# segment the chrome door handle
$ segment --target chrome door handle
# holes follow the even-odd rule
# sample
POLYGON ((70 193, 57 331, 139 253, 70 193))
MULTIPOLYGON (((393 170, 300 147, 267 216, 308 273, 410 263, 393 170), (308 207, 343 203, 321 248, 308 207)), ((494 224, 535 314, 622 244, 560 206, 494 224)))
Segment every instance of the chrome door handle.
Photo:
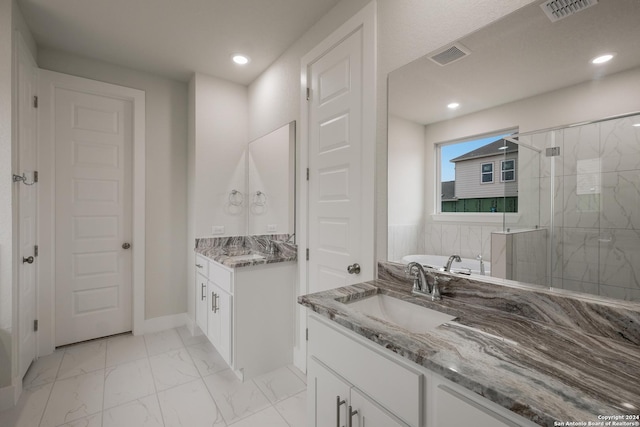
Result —
POLYGON ((130 243, 123 243, 122 246, 123 249, 129 249, 131 247, 130 243))
POLYGON ((23 257, 21 262, 31 264, 34 262, 34 257, 32 256, 28 256, 30 257, 23 257))
POLYGON ((354 263, 354 264, 348 266, 347 269, 348 273, 351 274, 359 274, 361 270, 361 268, 359 264, 358 263, 354 263))
POLYGON ((337 412, 336 421, 336 427, 341 427, 340 424, 340 407, 342 404, 346 404, 346 400, 341 400, 340 396, 338 394, 336 401, 336 408, 337 412))
POLYGON ((201 301, 206 299, 205 289, 206 286, 203 282, 201 285, 201 301))
POLYGON ((348 407, 349 412, 348 425, 348 427, 352 427, 353 425, 353 416, 357 414, 358 412, 358 410, 353 411, 351 406, 348 407))

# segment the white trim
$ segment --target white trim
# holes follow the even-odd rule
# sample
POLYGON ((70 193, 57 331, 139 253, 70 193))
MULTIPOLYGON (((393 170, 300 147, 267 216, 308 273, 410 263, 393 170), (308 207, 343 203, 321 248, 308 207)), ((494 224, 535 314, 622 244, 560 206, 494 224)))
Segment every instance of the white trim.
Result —
POLYGON ((500 212, 496 213, 466 212, 458 212, 454 213, 439 213, 430 215, 433 222, 452 222, 475 223, 498 223, 502 224, 506 219, 509 223, 517 223, 520 218, 520 214, 516 213, 504 213, 500 212))
POLYGON ((489 161, 491 162, 487 162, 481 163, 481 170, 480 183, 481 185, 488 184, 492 184, 496 181, 494 180, 495 168, 495 162, 493 161, 489 161), (489 164, 492 166, 491 171, 492 172, 484 172, 483 169, 484 166, 489 164), (491 173, 491 181, 483 181, 483 178, 484 174, 488 174, 491 173))
POLYGON ((38 334, 38 356, 52 353, 55 348, 55 303, 54 292, 55 260, 52 248, 55 248, 55 204, 54 143, 52 138, 54 94, 55 88, 77 89, 81 88, 85 91, 131 101, 133 106, 133 125, 132 242, 133 261, 132 265, 133 333, 139 335, 145 332, 145 212, 146 166, 145 162, 146 142, 145 92, 139 90, 64 74, 45 70, 38 70, 39 82, 38 153, 38 168, 40 175, 40 183, 38 191, 38 242, 41 249, 38 266, 38 312, 40 330, 38 334))
POLYGON ((188 313, 185 313, 163 316, 145 320, 144 323, 144 329, 143 333, 153 333, 162 331, 183 326, 188 325, 189 321, 188 317, 188 313))
MULTIPOLYGON (((372 177, 372 185, 363 185, 363 212, 375 212, 376 201, 375 180, 376 105, 377 71, 376 48, 376 17, 377 5, 376 0, 373 0, 305 55, 301 59, 300 114, 301 118, 300 133, 298 187, 298 207, 296 235, 298 237, 299 295, 308 294, 308 265, 306 261, 309 228, 308 213, 309 193, 306 178, 306 171, 309 165, 308 134, 309 127, 306 94, 309 67, 327 52, 361 27, 363 31, 363 99, 363 159, 363 175, 372 177)), ((294 348, 294 363, 302 372, 306 372, 307 349, 306 344, 306 309, 299 305, 296 314, 296 321, 299 326, 294 348)), ((375 220, 372 216, 372 223, 363 225, 370 230, 370 236, 373 240, 370 253, 362 254, 363 258, 368 258, 372 264, 374 277, 376 265, 375 250, 376 245, 375 220)))
POLYGON ((510 159, 505 159, 500 161, 500 182, 503 183, 516 182, 516 160, 517 159, 514 158, 510 159), (510 171, 514 172, 513 173, 513 179, 509 180, 504 180, 504 173, 510 171), (505 162, 513 162, 513 167, 514 168, 505 170, 503 167, 505 162))

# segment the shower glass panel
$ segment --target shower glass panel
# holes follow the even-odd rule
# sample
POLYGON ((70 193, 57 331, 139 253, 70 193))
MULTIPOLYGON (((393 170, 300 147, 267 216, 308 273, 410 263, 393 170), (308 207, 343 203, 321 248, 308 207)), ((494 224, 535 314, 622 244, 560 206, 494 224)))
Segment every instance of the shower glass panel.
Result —
POLYGON ((544 148, 540 171, 540 227, 548 231, 546 248, 547 256, 547 283, 554 287, 628 300, 640 301, 640 115, 629 115, 622 117, 532 134, 525 136, 532 146, 544 148))

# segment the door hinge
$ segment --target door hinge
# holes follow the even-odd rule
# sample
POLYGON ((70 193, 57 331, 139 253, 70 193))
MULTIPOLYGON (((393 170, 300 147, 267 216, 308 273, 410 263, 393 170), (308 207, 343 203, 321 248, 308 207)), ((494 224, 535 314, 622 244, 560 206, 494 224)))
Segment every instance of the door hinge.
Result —
POLYGON ((34 108, 38 108, 38 96, 33 96, 33 106, 34 108))
POLYGON ((309 248, 306 248, 306 259, 308 262, 309 258, 309 248))
POLYGON ((310 340, 309 339, 309 331, 307 327, 306 330, 306 334, 305 332, 306 337, 306 341, 310 340))
POLYGON ((308 167, 306 170, 306 180, 309 181, 310 174, 310 170, 308 167))
POLYGON ((306 89, 306 100, 309 101, 311 97, 311 90, 308 86, 306 89))
POLYGON ((34 320, 34 324, 33 328, 34 332, 37 332, 38 330, 38 320, 34 320))
POLYGON ((34 248, 34 257, 38 257, 39 252, 39 248, 38 245, 35 245, 34 248))

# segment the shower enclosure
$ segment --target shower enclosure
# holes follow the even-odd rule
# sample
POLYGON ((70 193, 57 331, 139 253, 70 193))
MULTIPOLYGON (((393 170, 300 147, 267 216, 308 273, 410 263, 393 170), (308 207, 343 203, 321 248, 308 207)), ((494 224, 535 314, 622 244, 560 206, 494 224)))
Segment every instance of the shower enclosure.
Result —
POLYGON ((528 272, 527 264, 544 265, 546 272, 543 284, 539 278, 513 277, 519 280, 548 285, 553 287, 627 300, 640 300, 640 114, 636 113, 598 121, 518 135, 519 151, 523 155, 519 162, 519 218, 515 219, 505 215, 504 233, 523 230, 542 230, 536 236, 544 236, 541 243, 531 235, 514 239, 512 258, 516 270, 528 272), (536 161, 539 165, 537 174, 535 168, 536 161))

